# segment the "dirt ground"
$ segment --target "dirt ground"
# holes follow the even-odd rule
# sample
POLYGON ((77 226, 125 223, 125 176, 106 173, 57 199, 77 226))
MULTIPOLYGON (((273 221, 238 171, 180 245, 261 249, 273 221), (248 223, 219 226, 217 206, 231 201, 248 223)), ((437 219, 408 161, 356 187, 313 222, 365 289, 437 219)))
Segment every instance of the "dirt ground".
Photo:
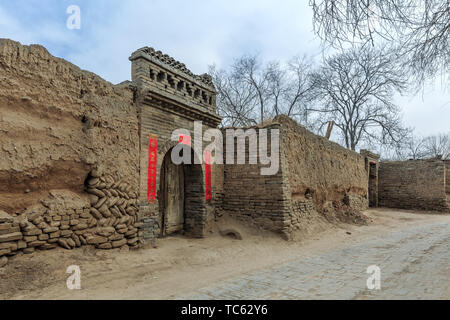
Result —
POLYGON ((450 221, 450 216, 402 210, 376 209, 364 212, 372 220, 368 226, 358 226, 345 224, 331 225, 326 230, 295 241, 288 242, 272 235, 244 235, 242 240, 216 235, 203 239, 190 239, 179 236, 158 240, 153 248, 130 251, 121 250, 99 251, 89 247, 72 250, 57 249, 19 256, 10 259, 6 267, 0 269, 0 299, 167 299, 250 271, 259 270, 296 259, 334 250, 349 244, 381 236, 394 231, 430 223, 450 221), (65 282, 69 276, 66 272, 69 265, 79 265, 81 270, 81 290, 68 290, 65 282))

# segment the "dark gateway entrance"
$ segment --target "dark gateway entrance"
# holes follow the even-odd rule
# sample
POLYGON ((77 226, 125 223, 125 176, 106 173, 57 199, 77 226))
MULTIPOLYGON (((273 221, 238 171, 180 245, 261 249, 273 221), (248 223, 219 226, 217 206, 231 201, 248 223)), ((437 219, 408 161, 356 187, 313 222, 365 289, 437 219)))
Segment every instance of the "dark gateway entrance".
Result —
POLYGON ((372 207, 378 207, 378 184, 377 169, 377 165, 378 164, 370 162, 372 163, 369 163, 369 185, 368 189, 369 197, 369 206, 372 207))
MULTIPOLYGON (((161 220, 160 237, 168 236, 172 234, 181 233, 196 237, 202 237, 206 220, 205 199, 205 192, 202 166, 198 164, 185 164, 177 165, 172 162, 171 157, 172 148, 165 155, 161 168, 160 189, 160 208, 161 220)), ((194 153, 189 147, 189 149, 193 160, 194 153)))

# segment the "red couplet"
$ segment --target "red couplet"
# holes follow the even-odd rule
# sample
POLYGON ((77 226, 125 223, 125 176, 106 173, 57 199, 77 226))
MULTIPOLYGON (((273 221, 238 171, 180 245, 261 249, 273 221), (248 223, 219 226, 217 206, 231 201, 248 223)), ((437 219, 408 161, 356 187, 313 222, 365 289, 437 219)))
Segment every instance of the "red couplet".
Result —
POLYGON ((206 200, 207 202, 211 201, 212 197, 211 190, 211 153, 209 150, 205 150, 205 182, 206 200))
POLYGON ((148 187, 147 194, 148 202, 151 203, 155 202, 156 198, 156 191, 157 169, 157 136, 153 135, 150 135, 149 142, 149 149, 148 172, 148 187))
POLYGON ((191 146, 191 136, 187 135, 181 134, 179 136, 179 143, 184 144, 190 146, 191 146))

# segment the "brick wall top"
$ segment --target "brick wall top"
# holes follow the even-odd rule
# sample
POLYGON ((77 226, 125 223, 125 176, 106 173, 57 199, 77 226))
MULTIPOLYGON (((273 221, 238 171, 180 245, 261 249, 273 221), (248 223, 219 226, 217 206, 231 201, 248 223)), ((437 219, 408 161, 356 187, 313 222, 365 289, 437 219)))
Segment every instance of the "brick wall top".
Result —
POLYGON ((370 151, 365 149, 361 149, 360 152, 360 154, 368 158, 370 158, 374 160, 379 160, 380 157, 381 156, 370 151))

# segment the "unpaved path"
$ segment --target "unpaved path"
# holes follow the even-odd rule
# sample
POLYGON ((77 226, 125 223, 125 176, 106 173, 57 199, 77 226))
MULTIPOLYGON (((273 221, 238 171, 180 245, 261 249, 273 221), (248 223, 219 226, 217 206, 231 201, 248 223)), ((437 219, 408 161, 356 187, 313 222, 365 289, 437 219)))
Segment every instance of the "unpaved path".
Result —
POLYGON ((287 242, 277 238, 257 236, 246 238, 242 241, 218 237, 202 239, 186 239, 181 237, 159 240, 157 248, 128 252, 106 251, 97 252, 87 248, 70 251, 58 250, 19 257, 11 260, 7 267, 0 271, 0 298, 7 299, 182 299, 186 298, 227 299, 323 299, 360 299, 375 298, 449 299, 450 258, 450 216, 437 215, 378 209, 365 212, 374 221, 368 226, 339 225, 300 242, 287 242), (70 265, 80 265, 82 290, 67 290, 65 269, 70 265), (369 265, 377 265, 381 271, 381 290, 369 291, 366 287, 367 274, 366 270, 369 265))
POLYGON ((450 299, 450 221, 446 221, 394 232, 385 236, 365 241, 326 253, 300 258, 259 271, 251 271, 226 281, 209 286, 193 292, 174 295, 178 299, 339 299, 450 299), (376 289, 373 276, 375 269, 379 272, 380 286, 376 289), (370 291, 367 283, 369 279, 370 291))

